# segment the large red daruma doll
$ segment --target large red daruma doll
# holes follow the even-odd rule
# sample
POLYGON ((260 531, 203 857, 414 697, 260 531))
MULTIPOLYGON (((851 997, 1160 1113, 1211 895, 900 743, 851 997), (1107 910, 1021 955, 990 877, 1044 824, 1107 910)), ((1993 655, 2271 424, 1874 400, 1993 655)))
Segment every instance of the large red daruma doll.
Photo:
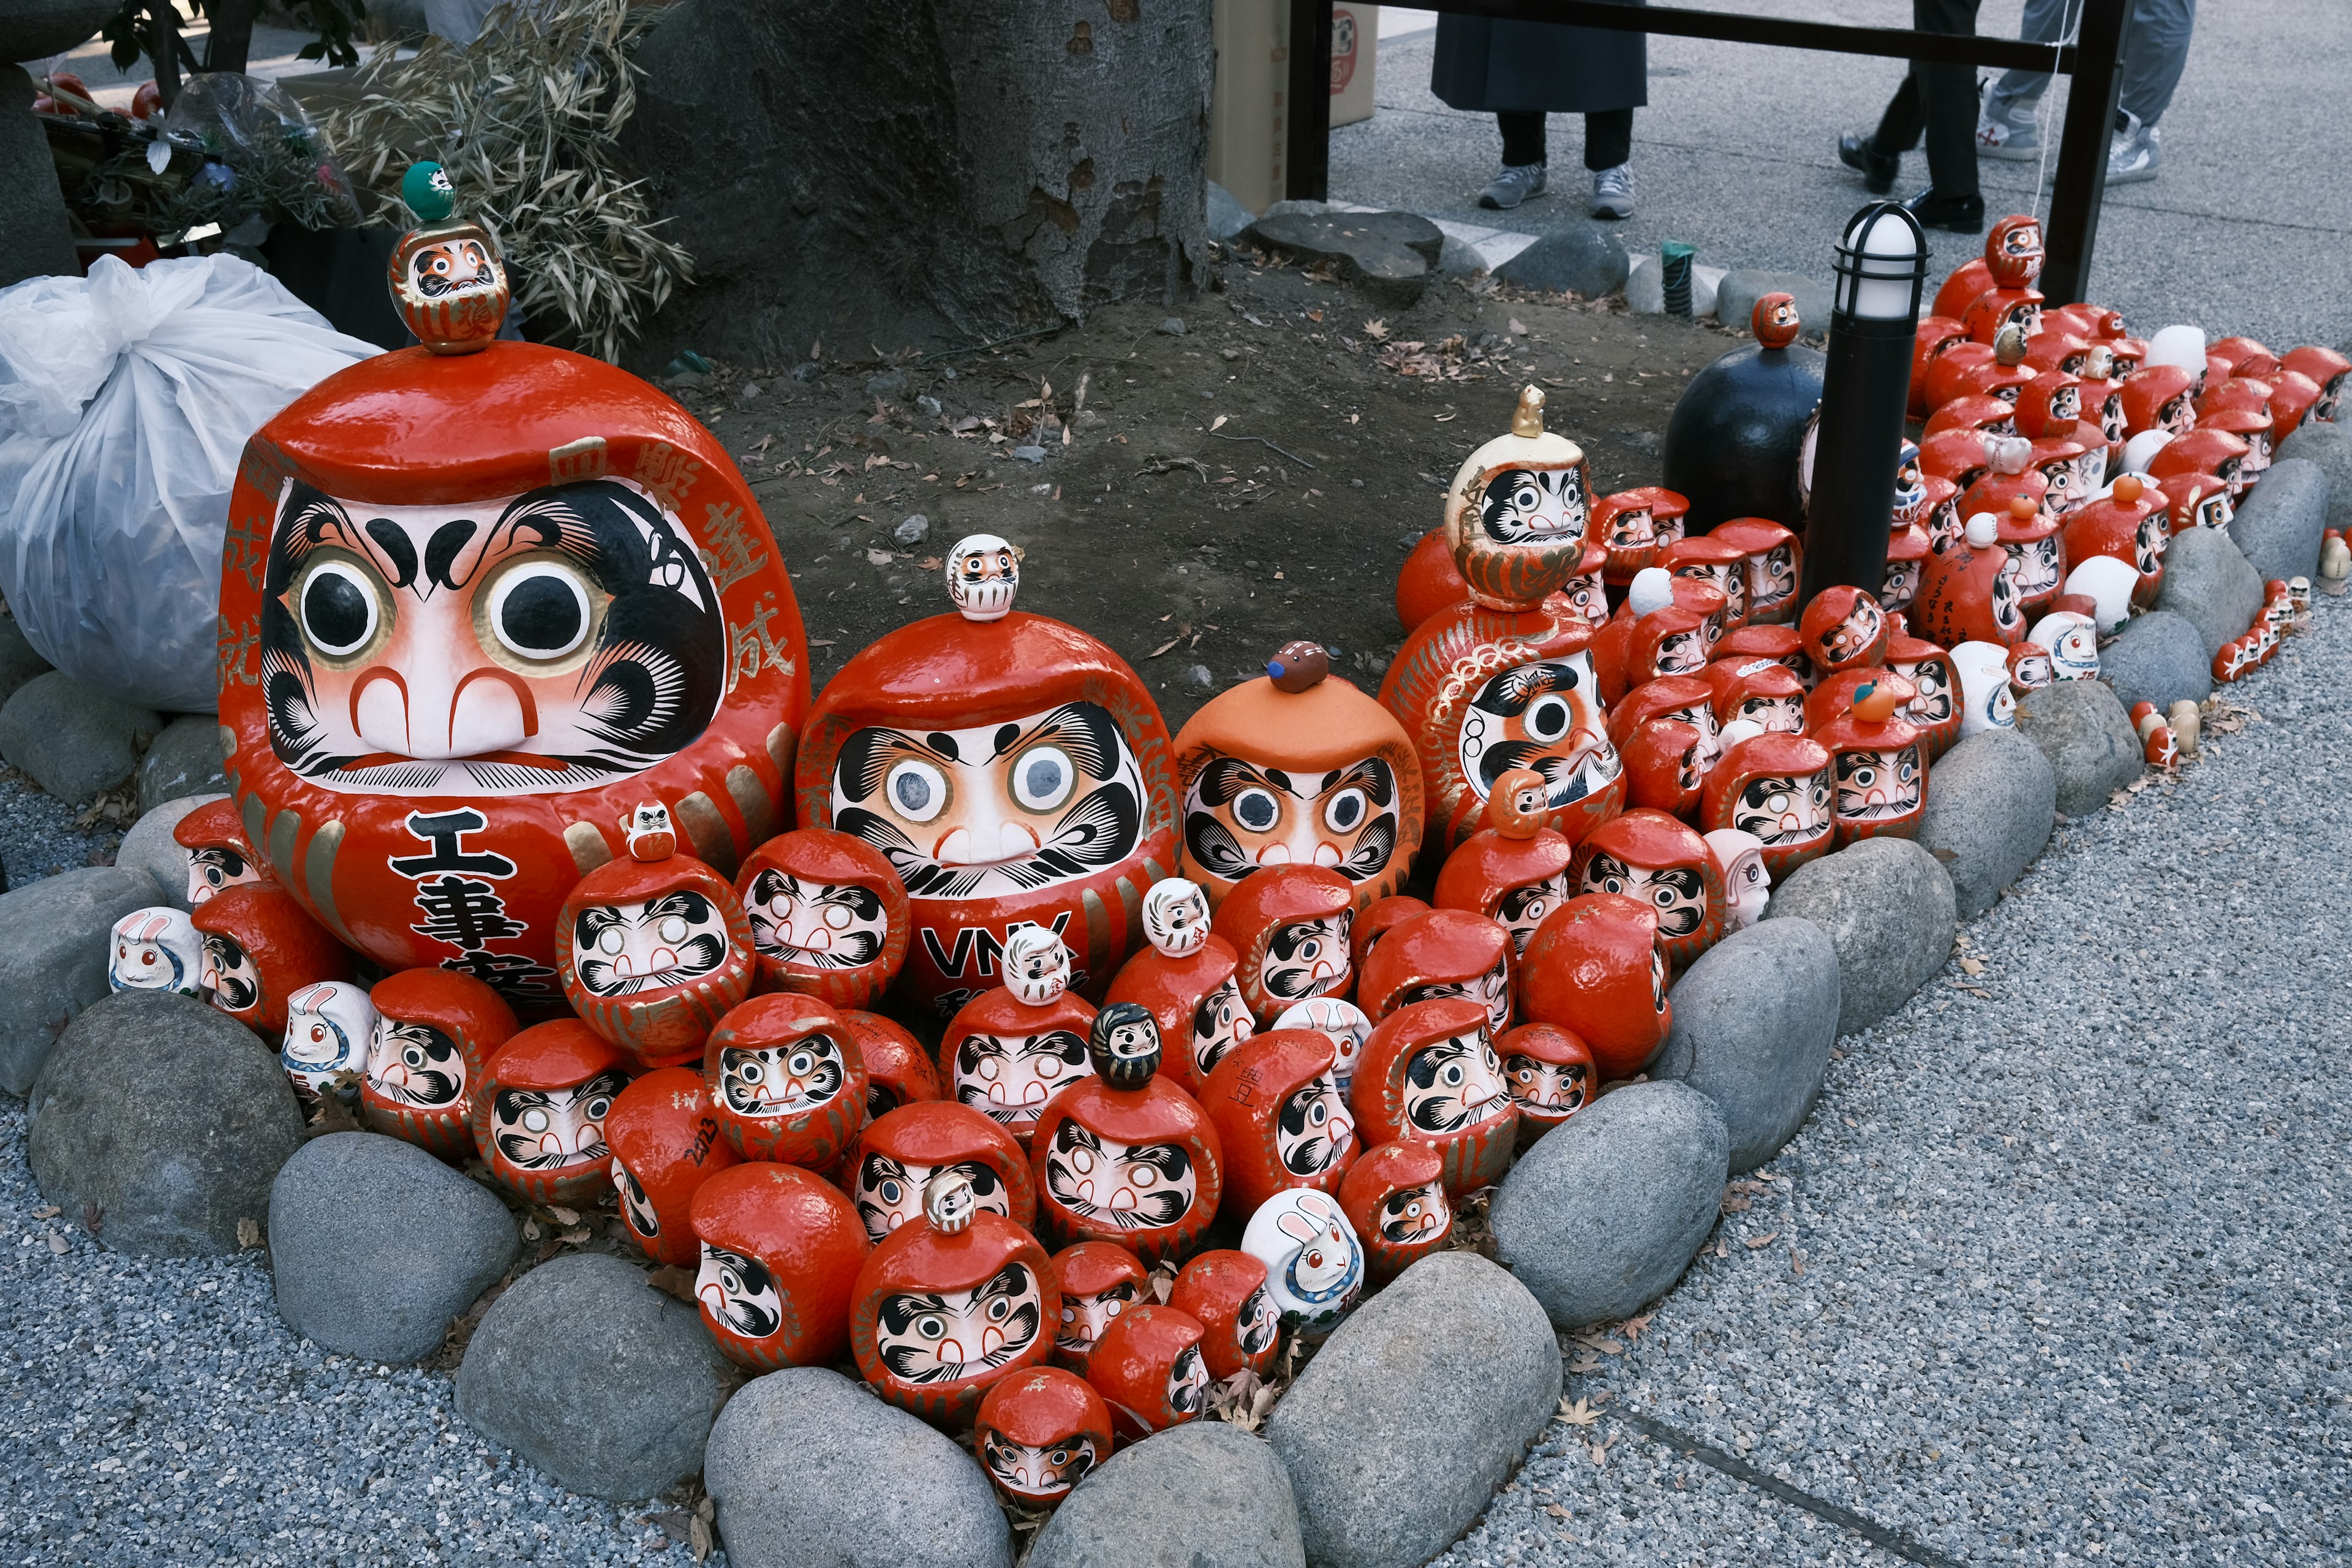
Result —
POLYGON ((329 377, 279 413, 248 441, 231 500, 222 576, 218 663, 227 778, 251 844, 285 887, 334 934, 390 970, 440 966, 476 974, 527 1012, 548 1013, 562 1001, 552 961, 558 908, 579 878, 622 853, 621 818, 642 799, 666 803, 693 854, 730 877, 747 850, 789 825, 785 789, 809 690, 802 617, 761 510, 719 443, 667 395, 604 363, 543 346, 495 341, 468 354, 389 352, 329 377))
POLYGON ((955 611, 900 627, 859 652, 832 679, 810 716, 794 778, 802 823, 865 839, 898 870, 912 908, 913 939, 902 973, 909 987, 945 1016, 996 984, 1003 944, 1015 927, 1034 924, 1055 932, 1075 956, 1072 988, 1097 1000, 1126 955, 1141 948, 1143 893, 1176 867, 1177 789, 1170 738, 1155 702, 1136 673, 1110 648, 1066 623, 1012 609, 1020 573, 1012 545, 991 535, 971 535, 954 546, 945 570, 955 611))

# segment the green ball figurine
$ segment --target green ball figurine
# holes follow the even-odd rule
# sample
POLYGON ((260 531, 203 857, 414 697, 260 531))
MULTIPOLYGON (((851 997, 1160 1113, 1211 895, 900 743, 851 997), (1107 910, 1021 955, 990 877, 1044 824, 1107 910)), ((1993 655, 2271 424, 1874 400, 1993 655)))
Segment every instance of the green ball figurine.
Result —
POLYGON ((422 223, 428 225, 438 223, 448 217, 454 209, 454 190, 446 172, 436 163, 427 161, 415 163, 405 172, 401 184, 401 198, 422 223))

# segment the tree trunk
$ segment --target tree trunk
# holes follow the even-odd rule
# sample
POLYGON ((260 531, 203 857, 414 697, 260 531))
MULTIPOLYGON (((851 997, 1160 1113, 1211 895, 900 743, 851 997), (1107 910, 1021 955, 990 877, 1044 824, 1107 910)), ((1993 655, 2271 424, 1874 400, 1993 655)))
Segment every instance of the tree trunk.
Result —
POLYGON ((668 235, 694 256, 698 281, 656 315, 633 359, 658 365, 681 346, 777 367, 802 361, 817 340, 845 348, 962 345, 1076 321, 1105 300, 1146 297, 1173 300, 1190 289, 1202 259, 1207 110, 1213 70, 1209 0, 680 0, 637 50, 646 75, 624 149, 651 179, 668 235))
POLYGON ((256 0, 212 0, 206 8, 210 26, 204 67, 205 70, 244 72, 248 65, 256 0))

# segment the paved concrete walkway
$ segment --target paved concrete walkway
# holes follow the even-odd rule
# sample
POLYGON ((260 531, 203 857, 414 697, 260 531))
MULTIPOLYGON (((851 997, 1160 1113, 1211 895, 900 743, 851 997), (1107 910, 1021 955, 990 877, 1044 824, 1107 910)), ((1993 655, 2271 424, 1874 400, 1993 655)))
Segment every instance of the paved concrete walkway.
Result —
POLYGON ((1843 1040, 1814 1115, 1647 1323, 1578 1344, 1569 1396, 1598 1402, 1598 1421, 1553 1426, 1542 1457, 1446 1563, 2340 1563, 2352 1536, 2351 1120, 2344 906, 2352 847, 2352 599, 2321 599, 2314 628, 2228 696, 2260 713, 2242 733, 2210 738, 2204 762, 2062 830, 2013 894, 1963 931, 1962 957, 1877 1029, 1843 1040))
MULTIPOLYGON (((2091 289, 2144 331, 2179 319, 2202 323, 2213 337, 2246 332, 2282 349, 2305 341, 2336 344, 2352 333, 2352 186, 2334 149, 2343 87, 2352 79, 2352 5, 2307 0, 2202 0, 2188 70, 2162 126, 2167 163, 2158 180, 2119 188, 2107 198, 2091 289)), ((1637 253, 1668 238, 1696 244, 1703 264, 1806 270, 1826 278, 1838 226, 1868 198, 1856 176, 1835 163, 1836 134, 1870 129, 1903 71, 1901 62, 1653 36, 1649 45, 1651 106, 1636 115, 1634 159, 1641 210, 1619 233, 1637 253)), ((1455 113, 1428 93, 1433 34, 1391 34, 1381 49, 1375 117, 1332 134, 1333 197, 1531 232, 1586 216, 1580 116, 1555 115, 1549 124, 1553 192, 1506 215, 1475 205, 1500 155, 1491 117, 1455 113)), ((1715 8, 1862 25, 1908 26, 1909 7, 1897 0, 1706 0, 1715 8)), ((1984 162, 1979 171, 1993 213, 2034 205, 2033 165, 1984 162)), ((2021 0, 1987 0, 1979 26, 1986 35, 2015 37, 2021 0)), ((1978 249, 1965 236, 1931 235, 1936 279, 1978 249)), ((1906 158, 1900 195, 1927 185, 1924 156, 1906 158)), ((2062 78, 2045 99, 2054 142, 2066 90, 2062 78)), ((1409 20, 1384 13, 1386 29, 1409 20)))

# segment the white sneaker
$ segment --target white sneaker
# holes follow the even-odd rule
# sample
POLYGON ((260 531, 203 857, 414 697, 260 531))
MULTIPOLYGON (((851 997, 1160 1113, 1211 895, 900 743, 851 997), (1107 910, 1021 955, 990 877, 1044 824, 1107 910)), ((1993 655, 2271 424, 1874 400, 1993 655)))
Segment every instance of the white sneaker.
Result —
POLYGON ((1544 193, 1546 186, 1546 166, 1541 163, 1522 165, 1504 165, 1497 175, 1481 194, 1478 205, 1488 209, 1511 210, 1528 199, 1544 193))
POLYGON ((1593 217, 1622 220, 1633 216, 1635 211, 1633 171, 1629 162, 1593 173, 1591 214, 1593 217))
POLYGON ((2013 161, 2034 161, 2042 155, 2043 142, 2035 112, 2036 101, 2021 100, 2002 103, 1988 99, 1976 127, 1977 150, 1980 157, 2013 161))
POLYGON ((2105 184, 2113 186, 2153 180, 2158 176, 2162 161, 2158 128, 2145 124, 2128 111, 2118 110, 2118 115, 2126 123, 2111 140, 2105 184))

